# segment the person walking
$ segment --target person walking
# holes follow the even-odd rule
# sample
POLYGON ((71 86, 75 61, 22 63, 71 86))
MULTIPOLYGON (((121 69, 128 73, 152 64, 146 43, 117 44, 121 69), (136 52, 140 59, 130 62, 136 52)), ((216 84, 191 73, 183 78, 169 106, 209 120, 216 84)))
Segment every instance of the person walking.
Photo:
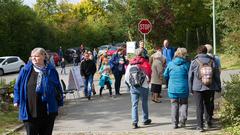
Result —
MULTIPOLYGON (((171 62, 174 56, 175 49, 169 45, 169 40, 167 39, 166 38, 163 42, 162 54, 165 56, 166 60, 166 67, 170 61, 171 62)), ((168 88, 168 79, 165 79, 166 83, 166 88, 168 88)))
POLYGON ((212 123, 210 116, 211 118, 211 100, 210 100, 215 90, 221 90, 221 85, 219 69, 211 56, 207 55, 207 48, 203 45, 197 49, 197 55, 191 63, 189 71, 189 75, 188 79, 189 85, 189 89, 194 96, 194 98, 196 102, 197 125, 197 129, 201 132, 205 131, 204 130, 204 123, 203 118, 204 108, 206 109, 205 114, 206 127, 211 129, 212 123))
MULTIPOLYGON (((205 44, 205 46, 207 49, 207 55, 208 55, 213 58, 214 61, 218 69, 219 77, 221 73, 221 65, 219 56, 215 55, 212 54, 212 46, 209 44, 205 44)), ((211 103, 210 108, 211 106, 210 113, 210 120, 214 119, 213 118, 214 112, 213 114, 214 110, 214 100, 215 92, 221 92, 221 88, 218 88, 218 86, 213 87, 216 88, 212 94, 210 98, 210 105, 211 103)), ((206 112, 206 109, 205 110, 206 112)))
POLYGON ((173 61, 170 62, 166 68, 164 72, 164 78, 169 79, 168 94, 169 97, 171 102, 171 112, 172 124, 174 129, 178 128, 178 124, 180 123, 180 127, 185 127, 186 122, 188 113, 188 98, 189 94, 188 83, 188 75, 190 63, 186 60, 187 52, 186 48, 178 48, 175 54, 173 61), (179 119, 180 116, 180 121, 179 119))
POLYGON ((81 74, 84 78, 85 79, 84 84, 84 89, 85 97, 89 98, 87 99, 89 100, 91 99, 92 87, 93 81, 93 77, 96 71, 96 66, 93 60, 91 60, 89 54, 87 53, 84 54, 84 59, 81 63, 80 68, 81 74))
POLYGON ((143 52, 141 53, 142 57, 146 58, 144 59, 149 59, 148 52, 145 48, 144 41, 140 40, 142 41, 139 41, 139 48, 135 50, 139 52, 139 51, 143 52), (144 51, 141 51, 142 50, 144 51))
POLYGON ((46 52, 43 48, 36 48, 32 50, 30 59, 28 62, 21 70, 14 86, 14 106, 19 108, 19 118, 24 124, 27 134, 28 135, 51 135, 53 130, 54 124, 55 119, 58 114, 58 108, 63 105, 63 93, 59 79, 58 73, 53 65, 49 64, 49 60, 48 56, 46 52))
POLYGON ((112 96, 112 86, 111 88, 112 81, 110 77, 110 75, 111 71, 110 66, 108 62, 108 58, 104 58, 103 61, 102 66, 100 68, 99 72, 101 75, 99 82, 100 88, 100 96, 102 96, 102 92, 104 88, 104 85, 108 85, 107 86, 109 90, 109 95, 112 96))
POLYGON ((121 81, 123 74, 125 74, 125 65, 127 62, 125 58, 125 55, 123 53, 123 49, 121 48, 119 48, 115 54, 114 54, 110 60, 110 66, 114 76, 115 80, 114 87, 115 85, 115 95, 121 95, 120 91, 121 81))
POLYGON ((58 63, 60 63, 63 57, 63 51, 61 45, 58 50, 59 59, 58 63))
POLYGON ((148 62, 148 60, 141 56, 141 54, 143 50, 139 50, 135 52, 137 56, 131 60, 126 70, 125 78, 125 82, 130 86, 131 100, 132 105, 131 112, 132 121, 132 125, 134 129, 139 128, 138 123, 139 119, 138 118, 138 105, 139 99, 141 96, 142 104, 142 112, 143 117, 142 120, 144 125, 148 125, 151 123, 151 119, 149 119, 148 104, 148 98, 149 84, 151 76, 151 66, 148 62))
POLYGON ((66 68, 65 70, 66 63, 64 58, 62 58, 60 63, 61 69, 61 74, 65 73, 63 74, 66 75, 66 68))
POLYGON ((152 72, 151 77, 152 77, 151 80, 151 87, 152 97, 152 101, 156 103, 160 103, 161 92, 162 88, 163 76, 163 68, 166 62, 165 58, 162 54, 161 49, 159 46, 156 50, 158 51, 156 52, 152 55, 151 54, 150 60, 152 72))

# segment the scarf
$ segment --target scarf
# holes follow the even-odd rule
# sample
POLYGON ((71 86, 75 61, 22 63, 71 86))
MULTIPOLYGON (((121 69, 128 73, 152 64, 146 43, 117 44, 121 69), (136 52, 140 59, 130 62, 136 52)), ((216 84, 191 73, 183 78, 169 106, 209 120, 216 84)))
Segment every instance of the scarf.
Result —
POLYGON ((41 89, 41 85, 44 85, 42 83, 44 78, 47 74, 47 66, 41 67, 34 65, 33 66, 34 69, 37 73, 38 71, 37 83, 36 88, 36 92, 37 94, 41 94, 41 95, 45 96, 45 90, 44 90, 46 86, 43 86, 43 89, 41 89))

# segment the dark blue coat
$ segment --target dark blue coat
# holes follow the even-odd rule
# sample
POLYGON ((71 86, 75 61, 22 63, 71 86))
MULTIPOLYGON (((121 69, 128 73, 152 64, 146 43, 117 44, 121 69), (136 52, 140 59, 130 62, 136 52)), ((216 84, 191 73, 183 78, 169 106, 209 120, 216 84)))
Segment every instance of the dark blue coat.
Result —
POLYGON ((116 54, 113 55, 109 62, 111 70, 112 70, 113 74, 118 75, 126 74, 125 73, 125 68, 126 60, 124 56, 125 55, 120 55, 116 53, 116 54), (120 64, 119 62, 121 58, 124 62, 124 64, 120 64))
MULTIPOLYGON (((62 95, 62 90, 61 85, 59 79, 58 73, 54 67, 50 64, 48 64, 46 70, 46 75, 43 76, 42 81, 40 87, 40 91, 45 91, 46 95, 45 100, 46 98, 47 105, 47 109, 48 113, 54 113, 58 112, 58 107, 63 105, 63 99, 61 99, 60 103, 57 102, 56 97, 56 93, 55 88, 57 88, 60 92, 62 95), (46 86, 46 89, 44 89, 44 86, 46 86)), ((33 67, 33 65, 31 61, 29 61, 20 72, 15 84, 14 89, 14 103, 18 103, 19 107, 19 119, 22 120, 27 120, 30 118, 28 113, 27 110, 27 87, 28 79, 30 76, 32 70, 34 70, 33 67)))

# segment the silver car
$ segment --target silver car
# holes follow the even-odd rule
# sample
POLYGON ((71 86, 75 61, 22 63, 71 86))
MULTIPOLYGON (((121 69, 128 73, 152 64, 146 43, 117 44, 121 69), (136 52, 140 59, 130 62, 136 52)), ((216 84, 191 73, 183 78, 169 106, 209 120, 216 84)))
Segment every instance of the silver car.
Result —
POLYGON ((17 56, 6 56, 4 57, 0 57, 0 76, 1 76, 7 73, 14 72, 19 72, 21 69, 25 64, 23 60, 22 60, 17 56))

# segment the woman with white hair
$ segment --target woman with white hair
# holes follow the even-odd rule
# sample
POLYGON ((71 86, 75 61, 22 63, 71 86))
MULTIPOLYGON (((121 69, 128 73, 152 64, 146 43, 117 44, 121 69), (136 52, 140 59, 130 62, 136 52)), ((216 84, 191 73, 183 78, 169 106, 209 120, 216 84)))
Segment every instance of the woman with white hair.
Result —
POLYGON ((164 78, 169 79, 168 95, 171 101, 171 114, 173 127, 174 129, 178 128, 179 121, 180 123, 180 127, 184 127, 187 119, 188 101, 189 92, 188 85, 188 74, 190 63, 186 60, 187 52, 186 48, 178 48, 176 52, 175 53, 173 61, 170 62, 165 70, 164 74, 164 78), (179 115, 180 117, 180 122, 179 119, 179 115))
POLYGON ((163 79, 163 73, 166 62, 166 60, 164 56, 162 55, 161 48, 159 47, 155 49, 157 50, 152 56, 151 54, 150 60, 152 72, 151 77, 151 87, 152 97, 152 101, 156 103, 160 103, 161 102, 159 98, 161 97, 160 92, 161 94, 163 79))
POLYGON ((58 108, 63 105, 63 94, 61 86, 59 79, 58 73, 53 65, 49 64, 47 52, 42 48, 36 48, 32 50, 30 59, 29 61, 20 72, 14 87, 14 106, 19 108, 19 119, 23 122, 26 129, 28 135, 38 135, 36 134, 45 135, 51 135, 54 126, 54 122, 56 117, 58 113, 58 108))

